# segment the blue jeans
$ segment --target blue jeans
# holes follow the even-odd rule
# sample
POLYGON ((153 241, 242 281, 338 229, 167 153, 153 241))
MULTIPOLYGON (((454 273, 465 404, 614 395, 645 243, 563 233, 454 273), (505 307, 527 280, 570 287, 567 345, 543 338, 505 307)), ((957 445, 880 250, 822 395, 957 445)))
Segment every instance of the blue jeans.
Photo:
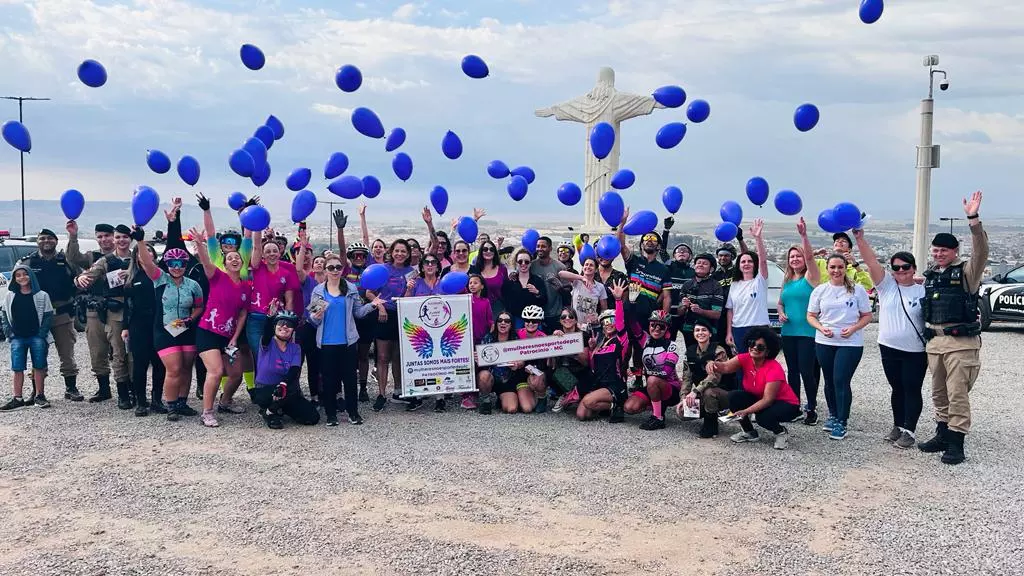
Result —
POLYGON ((846 426, 850 414, 852 401, 852 378, 862 357, 863 351, 863 346, 835 346, 816 343, 816 355, 821 366, 824 383, 824 393, 827 405, 831 416, 846 426))
POLYGON ((32 367, 36 370, 46 370, 48 366, 47 362, 48 346, 47 339, 42 337, 31 337, 27 338, 10 338, 12 372, 24 372, 27 367, 27 357, 31 353, 32 367))
POLYGON ((258 356, 260 348, 260 344, 267 316, 261 313, 250 312, 247 316, 245 330, 245 336, 252 354, 254 363, 254 368, 258 363, 258 356))

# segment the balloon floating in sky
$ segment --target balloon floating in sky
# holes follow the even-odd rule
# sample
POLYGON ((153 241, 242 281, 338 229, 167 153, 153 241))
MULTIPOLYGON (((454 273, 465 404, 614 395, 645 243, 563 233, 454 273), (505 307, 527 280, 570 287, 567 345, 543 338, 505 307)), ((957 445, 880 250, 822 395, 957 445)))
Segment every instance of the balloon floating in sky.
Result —
POLYGON ((834 211, 831 209, 824 209, 819 214, 817 220, 819 227, 823 230, 830 233, 837 233, 845 230, 836 222, 834 211))
POLYGON ((329 158, 325 165, 324 172, 325 179, 332 180, 343 174, 347 169, 349 165, 349 159, 343 152, 334 152, 329 158))
POLYGON ((107 73, 102 64, 95 60, 87 59, 78 66, 77 73, 79 80, 84 84, 90 87, 97 88, 103 86, 107 80, 107 73))
POLYGON ((478 226, 476 221, 472 217, 464 216, 457 221, 456 230, 461 238, 468 243, 474 243, 478 234, 478 226))
POLYGON ((244 142, 242 149, 248 153, 253 159, 254 165, 254 169, 258 168, 267 163, 267 158, 268 150, 261 140, 252 136, 244 142))
POLYGON ((271 173, 271 168, 269 162, 265 161, 263 163, 255 167, 252 175, 250 179, 256 187, 262 187, 269 180, 271 173))
POLYGON ((237 211, 241 210, 247 201, 246 197, 243 193, 235 191, 230 194, 227 199, 228 204, 231 209, 237 211))
POLYGON ((413 163, 411 157, 403 152, 398 152, 395 156, 392 162, 393 171, 398 178, 403 181, 407 181, 411 177, 413 169, 413 163))
POLYGON ((131 204, 134 224, 141 227, 149 223, 158 210, 160 202, 159 196, 155 190, 148 186, 140 186, 135 189, 131 204))
POLYGON ((263 125, 256 129, 253 136, 261 141, 269 151, 275 141, 275 133, 271 127, 263 125))
POLYGON ((848 202, 840 202, 833 209, 834 220, 838 226, 845 230, 857 227, 860 223, 861 219, 861 211, 855 204, 848 202))
POLYGON ((806 132, 814 128, 818 122, 820 117, 820 113, 818 109, 815 105, 809 103, 805 103, 796 108, 794 115, 794 124, 797 129, 802 132, 806 132))
POLYGON ((709 103, 704 100, 695 100, 687 107, 687 117, 691 122, 700 123, 706 120, 710 115, 711 110, 709 103))
POLYGON ((572 182, 567 182, 560 186, 557 192, 557 197, 562 204, 566 206, 574 206, 582 199, 582 192, 579 186, 572 182))
POLYGON ((482 58, 476 55, 467 55, 462 59, 461 66, 463 72, 468 76, 475 79, 481 79, 487 77, 489 74, 489 68, 482 58))
POLYGON ((722 222, 715 228, 715 235, 718 240, 722 242, 730 242, 736 238, 738 231, 737 225, 732 222, 722 222))
POLYGON ((763 206, 767 201, 770 193, 769 189, 769 185, 765 179, 761 177, 755 177, 748 180, 746 187, 746 194, 749 200, 754 204, 758 206, 763 206))
POLYGON ((536 247, 540 237, 540 235, 538 231, 534 229, 527 229, 524 233, 521 239, 521 246, 532 254, 536 252, 536 247))
POLYGON ((612 235, 605 235, 598 240, 595 247, 597 256, 600 258, 608 260, 614 260, 621 252, 621 244, 616 236, 612 235))
POLYGON ((80 191, 73 189, 69 189, 62 194, 60 198, 60 205, 65 217, 69 220, 77 220, 84 210, 84 206, 85 200, 83 195, 80 191))
POLYGON ((21 122, 12 120, 4 123, 0 131, 4 140, 13 147, 21 152, 30 153, 32 146, 31 138, 28 130, 21 122))
POLYGON ((596 259, 597 255, 594 247, 590 244, 583 244, 580 249, 578 256, 579 261, 581 264, 588 259, 592 258, 596 259))
POLYGON ((802 209, 802 201, 799 195, 795 192, 791 190, 783 190, 776 193, 774 200, 774 204, 777 211, 784 215, 792 216, 800 213, 802 209))
POLYGON ((364 107, 359 107, 353 110, 351 117, 351 121, 355 129, 360 133, 368 137, 377 139, 385 137, 385 130, 381 121, 374 111, 364 107))
POLYGON ((245 178, 251 177, 255 169, 255 164, 251 155, 246 151, 242 149, 237 149, 229 156, 229 167, 238 175, 245 178))
POLYGON ((738 203, 730 200, 723 203, 720 209, 720 216, 724 222, 731 222, 737 226, 739 226, 742 221, 742 209, 738 203))
POLYGON ((262 51, 257 46, 250 44, 242 44, 240 51, 240 56, 244 65, 251 70, 260 70, 265 64, 265 57, 262 51))
POLYGON ((658 146, 663 149, 670 149, 675 147, 682 141, 685 136, 687 128, 685 124, 680 122, 674 122, 666 124, 660 128, 656 135, 655 141, 658 146))
POLYGON ((288 189, 297 192, 303 190, 309 183, 311 179, 312 173, 309 168, 295 168, 286 179, 286 185, 288 189))
POLYGON ((446 133, 442 140, 442 153, 449 159, 454 160, 459 158, 462 154, 463 150, 463 146, 461 141, 457 134, 449 130, 446 133))
POLYGON ((507 177, 511 174, 509 168, 505 163, 500 160, 492 160, 487 167, 487 171, 490 176, 495 179, 502 179, 507 177))
POLYGON ((156 173, 163 174, 169 171, 171 167, 171 162, 168 156, 160 150, 153 149, 147 151, 146 161, 149 168, 156 173))
POLYGON ((612 187, 619 190, 624 190, 630 188, 635 182, 636 178, 634 172, 628 169, 621 169, 614 174, 610 182, 612 187))
POLYGON ((668 108, 677 108, 683 105, 686 100, 686 92, 679 86, 670 85, 668 86, 663 86, 655 90, 652 95, 657 102, 668 108))
POLYGON ((359 89, 362 83, 363 79, 361 72, 356 66, 347 64, 340 67, 337 71, 335 77, 335 82, 338 88, 345 92, 351 93, 359 89))
POLYGON ((328 186, 328 190, 332 193, 342 198, 351 200, 357 198, 363 194, 364 189, 362 180, 358 177, 350 175, 346 175, 341 177, 333 182, 328 186))
POLYGON ((620 194, 614 191, 607 191, 599 200, 599 211, 602 217, 607 224, 612 227, 620 226, 625 208, 624 202, 620 194))
POLYGON ((642 235, 654 231, 658 223, 658 217, 653 211, 647 210, 641 210, 634 214, 625 225, 623 228, 623 232, 628 235, 642 235))
POLYGON ((297 223, 305 221, 315 210, 317 203, 317 199, 314 193, 308 190, 301 190, 296 193, 293 199, 291 207, 291 217, 293 222, 297 223))
POLYGON ((466 288, 469 277, 467 273, 459 271, 450 271, 441 278, 439 285, 440 293, 446 295, 458 294, 463 292, 466 288))
POLYGON ((177 166, 177 172, 182 181, 191 186, 195 186, 198 182, 200 175, 200 166, 198 160, 189 155, 184 155, 179 160, 177 166))
POLYGON ((244 209, 240 215, 240 221, 243 227, 254 232, 260 232, 268 228, 271 220, 271 216, 269 212, 265 207, 258 205, 253 205, 244 209))
POLYGON ((363 188, 363 196, 370 199, 377 197, 381 191, 381 183, 375 176, 367 175, 362 178, 363 188))
POLYGON ((528 183, 525 177, 518 175, 513 175, 507 186, 508 195, 515 201, 520 201, 525 197, 528 191, 528 183))
POLYGON ((526 180, 528 184, 532 184, 536 177, 534 170, 528 166, 520 166, 510 170, 510 174, 514 176, 522 176, 526 180))
POLYGON ((662 198, 663 204, 667 211, 673 214, 677 213, 681 207, 683 200, 683 192, 678 187, 670 186, 663 191, 662 198))
POLYGON ((443 186, 435 186, 431 191, 429 197, 432 206, 438 215, 443 215, 447 209, 448 201, 448 192, 443 186))
POLYGON ((374 291, 378 290, 386 284, 390 275, 387 265, 378 263, 367 267, 360 276, 359 281, 359 288, 374 291))
POLYGON ((862 22, 866 24, 872 24, 878 21, 882 15, 884 8, 884 4, 883 0, 862 0, 859 9, 859 16, 862 22))
POLYGON ((397 149, 403 145, 406 139, 406 131, 398 126, 390 132, 386 140, 385 149, 387 152, 391 152, 397 149))
POLYGON ((279 140, 283 137, 284 133, 284 127, 282 122, 274 115, 270 115, 267 119, 264 124, 269 127, 270 127, 273 132, 275 140, 279 140))
POLYGON ((608 156, 613 149, 616 135, 613 126, 606 122, 599 122, 593 128, 589 136, 592 152, 597 159, 602 160, 608 156))

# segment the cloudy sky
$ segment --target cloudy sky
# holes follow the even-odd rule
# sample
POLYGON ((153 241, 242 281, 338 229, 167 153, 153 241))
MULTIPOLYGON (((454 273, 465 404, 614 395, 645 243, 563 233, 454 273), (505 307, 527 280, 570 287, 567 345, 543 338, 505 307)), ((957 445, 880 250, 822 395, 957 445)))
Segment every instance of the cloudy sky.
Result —
MULTIPOLYGON (((637 172, 637 185, 625 194, 633 208, 659 208, 663 187, 678 184, 685 192, 683 214, 712 215, 724 199, 742 200, 745 181, 756 174, 765 177, 774 189, 791 188, 803 195, 806 215, 848 198, 876 215, 912 217, 919 102, 928 89, 922 56, 937 53, 953 84, 936 98, 936 143, 942 144, 942 167, 933 174, 933 217, 959 213, 959 197, 977 188, 986 190, 986 213, 1020 214, 1018 172, 1024 150, 1024 4, 1016 0, 903 0, 889 3, 880 22, 864 26, 857 17, 858 0, 615 0, 608 2, 517 0, 340 3, 323 0, 0 0, 0 95, 49 96, 53 101, 25 104, 25 122, 33 134, 34 149, 25 166, 29 198, 54 198, 71 186, 93 199, 129 199, 136 184, 151 184, 166 198, 191 192, 173 174, 151 174, 144 162, 147 148, 161 149, 174 159, 191 153, 203 164, 199 188, 220 203, 233 189, 252 194, 254 186, 229 172, 227 157, 271 112, 283 120, 287 134, 271 151, 272 180, 259 191, 272 208, 284 208, 291 199, 283 179, 294 167, 307 166, 320 173, 329 153, 343 150, 353 161, 348 173, 381 177, 385 191, 369 203, 372 216, 382 220, 411 216, 436 183, 449 188, 452 216, 479 205, 508 220, 572 219, 582 210, 558 205, 554 191, 565 181, 583 182, 584 127, 535 117, 532 111, 583 94, 593 86, 600 66, 616 69, 618 90, 647 94, 660 85, 677 84, 712 104, 711 119, 691 127, 682 145, 668 152, 655 147, 654 134, 663 123, 684 119, 682 110, 664 110, 624 123, 622 165, 637 172), (372 106, 388 128, 405 127, 416 172, 407 184, 394 178, 383 142, 362 137, 350 126, 349 111, 356 106, 372 106), (525 200, 516 204, 484 168, 494 158, 533 167, 539 175, 525 200), (88 57, 104 62, 111 79, 100 89, 85 88, 75 77, 77 64, 88 57), (333 85, 334 70, 346 62, 360 67, 366 80, 358 93, 344 94, 333 85), (799 134, 792 125, 793 109, 805 101, 819 105, 823 119, 814 131, 799 134), (466 53, 480 54, 492 68, 490 78, 472 81, 461 73, 458 62, 466 53), (238 61, 240 44, 258 44, 268 56, 264 70, 251 72, 238 61), (461 135, 466 151, 457 162, 442 157, 439 140, 449 128, 461 135)), ((8 146, 0 146, 0 201, 18 198, 18 155, 8 146)), ((17 118, 17 104, 0 100, 0 121, 17 118)))

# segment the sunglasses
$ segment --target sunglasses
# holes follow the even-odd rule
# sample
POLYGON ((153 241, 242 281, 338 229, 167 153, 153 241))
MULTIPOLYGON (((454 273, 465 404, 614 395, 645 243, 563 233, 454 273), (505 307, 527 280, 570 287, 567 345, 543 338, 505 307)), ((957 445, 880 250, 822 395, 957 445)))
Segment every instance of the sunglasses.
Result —
POLYGON ((505 317, 499 317, 496 322, 500 324, 511 324, 512 322, 511 318, 505 317))
POLYGON ((570 252, 571 251, 567 248, 558 248, 557 251, 559 254, 566 253, 566 254, 570 252))
POLYGON ((658 243, 659 241, 658 237, 654 235, 646 235, 642 237, 642 242, 647 243, 647 242, 658 243))
POLYGON ((457 249, 453 251, 458 254, 468 254, 469 251, 466 249, 457 249))
POLYGON ((906 264, 900 265, 892 264, 891 267, 893 271, 908 271, 912 269, 914 267, 910 264, 906 264))
POLYGON ((179 269, 185 267, 185 262, 182 260, 173 259, 175 260, 169 260, 165 261, 167 268, 172 269, 170 268, 179 269))
POLYGON ((652 331, 656 329, 663 330, 667 329, 667 325, 663 323, 657 322, 650 322, 649 325, 649 329, 652 331))
POLYGON ((228 238, 222 238, 220 241, 221 244, 232 246, 236 246, 238 244, 238 240, 236 238, 230 237, 226 237, 228 238))
POLYGON ((524 320, 524 324, 538 324, 540 323, 536 320, 524 320))
POLYGON ((329 272, 339 272, 344 268, 340 265, 329 265, 325 267, 325 270, 329 272))
POLYGON ((348 255, 352 258, 366 258, 367 254, 363 252, 359 251, 361 252, 355 252, 348 255))
POLYGON ((517 259, 517 264, 522 265, 530 265, 532 261, 524 259, 519 259, 518 261, 517 259))
POLYGON ((434 265, 435 266, 439 265, 439 261, 435 260, 425 260, 422 262, 424 266, 430 265, 434 265))
POLYGON ((493 248, 489 247, 484 247, 479 250, 483 253, 492 253, 496 251, 493 248))
POLYGON ((573 316, 568 314, 564 314, 560 316, 561 321, 562 320, 575 320, 577 319, 573 316))
POLYGON ((763 352, 767 350, 767 347, 763 344, 757 344, 751 347, 751 349, 752 349, 759 352, 763 352))
POLYGON ((609 318, 605 318, 602 322, 602 326, 607 326, 612 325, 614 324, 614 320, 609 318))

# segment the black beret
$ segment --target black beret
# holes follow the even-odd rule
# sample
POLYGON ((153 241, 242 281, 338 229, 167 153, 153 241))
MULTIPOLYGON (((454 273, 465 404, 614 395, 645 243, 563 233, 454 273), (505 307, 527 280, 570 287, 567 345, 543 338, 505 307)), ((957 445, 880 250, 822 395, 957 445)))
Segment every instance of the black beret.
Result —
POLYGON ((957 249, 959 246, 959 242, 955 236, 949 233, 943 232, 936 234, 932 241, 932 246, 951 249, 957 249))
POLYGON ((114 227, 108 224, 101 224, 96 225, 94 229, 96 233, 107 233, 111 234, 114 233, 114 227))
POLYGON ((123 224, 118 224, 114 229, 115 232, 126 235, 130 235, 132 231, 129 227, 123 224))
POLYGON ((55 233, 51 230, 47 228, 43 228, 38 232, 37 237, 48 236, 55 238, 57 237, 55 233))

